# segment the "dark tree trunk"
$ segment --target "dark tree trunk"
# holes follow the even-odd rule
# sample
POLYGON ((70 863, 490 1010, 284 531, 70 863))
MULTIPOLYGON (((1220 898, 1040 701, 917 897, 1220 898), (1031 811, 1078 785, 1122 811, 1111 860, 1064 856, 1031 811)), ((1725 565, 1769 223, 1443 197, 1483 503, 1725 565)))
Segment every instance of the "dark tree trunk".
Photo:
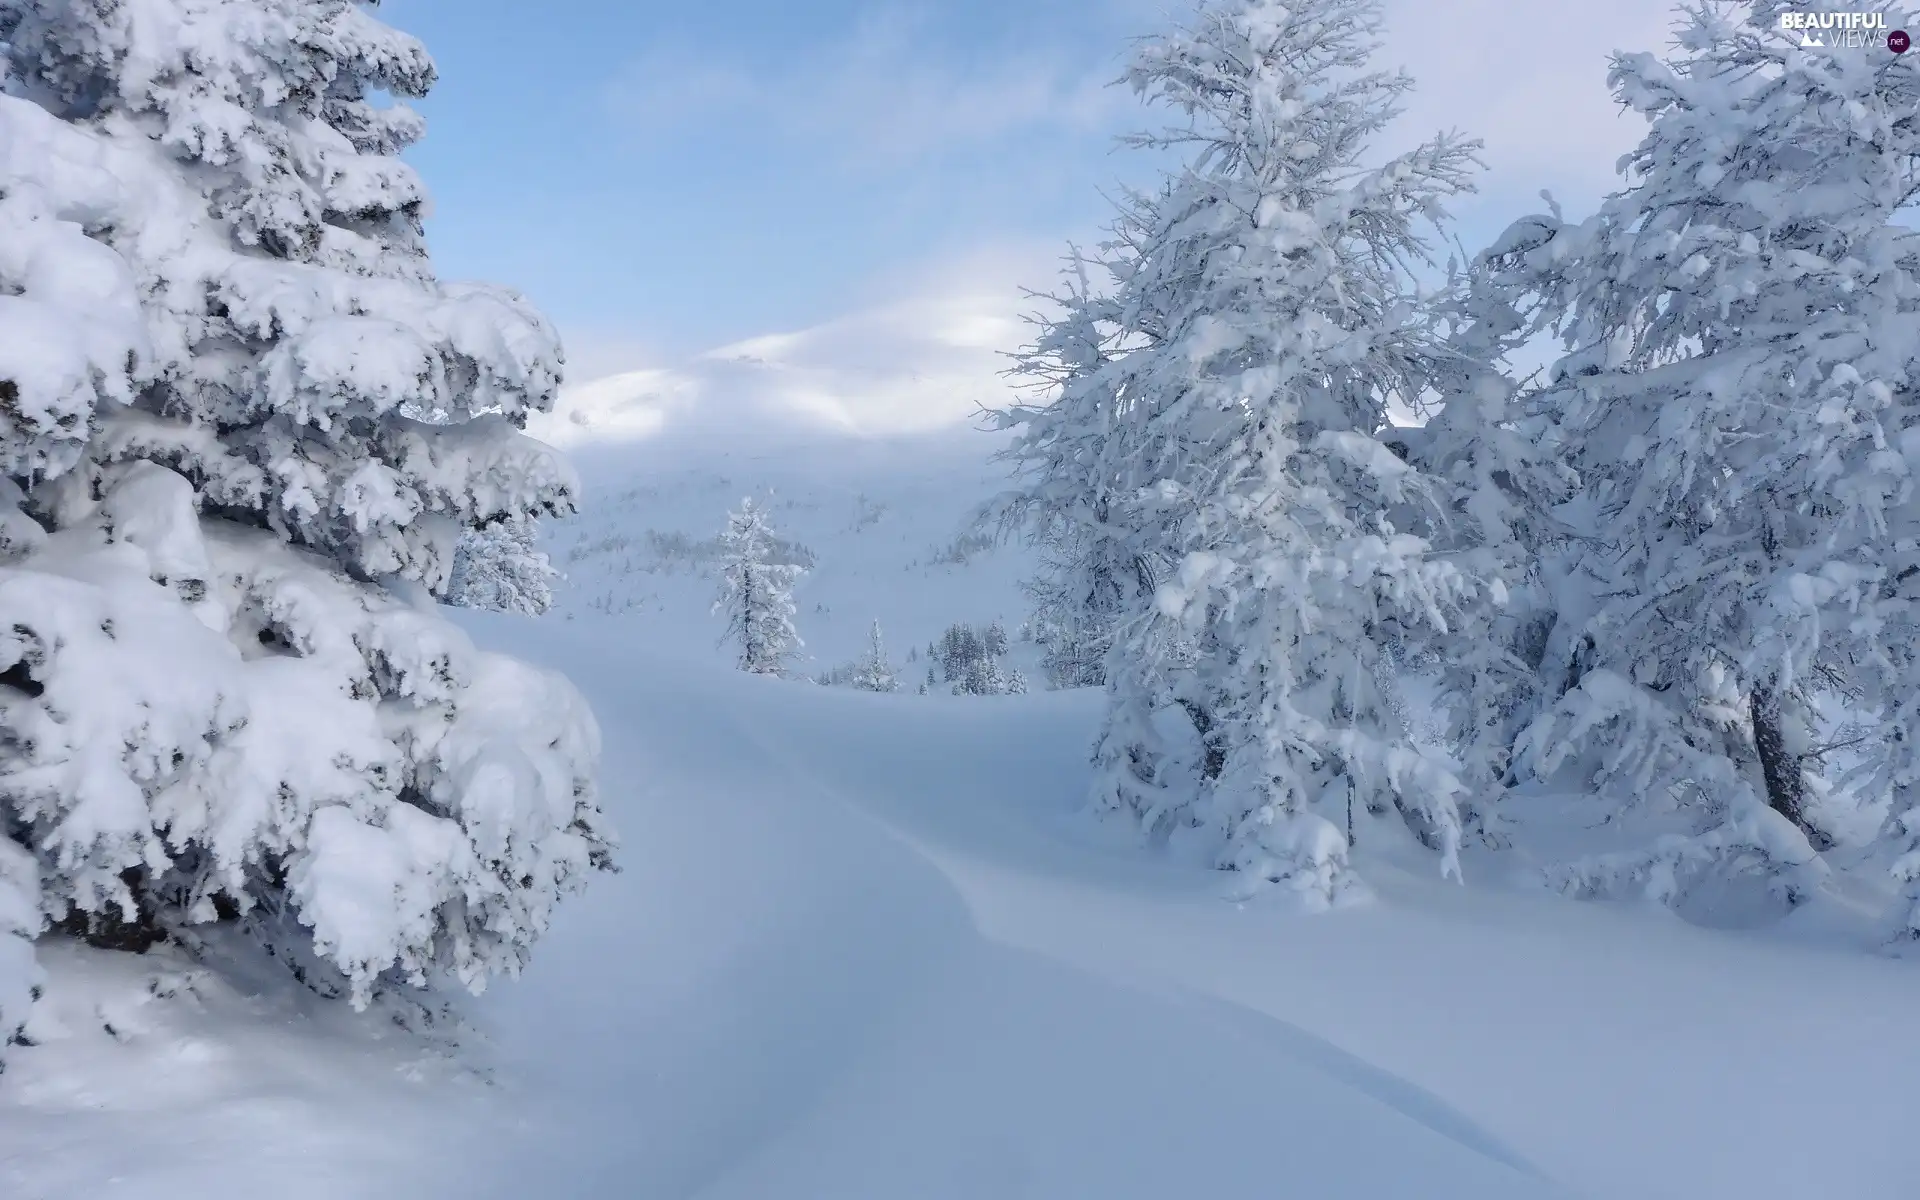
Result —
POLYGON ((1769 805, 1803 832, 1815 850, 1825 851, 1833 846, 1832 838, 1809 821, 1805 811, 1805 791, 1800 757, 1789 752, 1784 735, 1779 697, 1771 689, 1756 687, 1750 694, 1750 710, 1755 746, 1765 783, 1769 805))
POLYGON ((1222 773, 1225 763, 1225 748, 1220 744, 1211 714, 1199 704, 1190 700, 1180 700, 1180 705, 1188 714, 1199 736, 1204 752, 1202 768, 1202 778, 1208 780, 1217 779, 1222 773))
POLYGON ((1560 696, 1564 696, 1578 687, 1587 672, 1588 659, 1596 648, 1591 635, 1586 635, 1578 639, 1569 658, 1566 674, 1561 689, 1560 696))

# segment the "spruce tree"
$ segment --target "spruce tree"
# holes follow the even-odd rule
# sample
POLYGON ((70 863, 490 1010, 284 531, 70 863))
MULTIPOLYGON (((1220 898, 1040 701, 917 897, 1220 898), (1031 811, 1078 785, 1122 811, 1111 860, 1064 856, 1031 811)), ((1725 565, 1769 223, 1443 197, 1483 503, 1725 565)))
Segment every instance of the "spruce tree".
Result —
POLYGON ((713 609, 727 620, 723 641, 736 643, 738 669, 754 674, 779 675, 785 672, 789 660, 804 645, 794 626, 793 586, 804 572, 797 564, 781 561, 780 546, 764 507, 747 497, 730 516, 721 537, 722 581, 713 609))
POLYGON ((879 622, 875 620, 871 626, 868 652, 855 665, 850 677, 851 686, 864 690, 890 693, 898 690, 899 684, 888 657, 879 622))
POLYGON ((537 548, 538 525, 531 517, 521 516, 466 532, 458 545, 448 585, 448 602, 457 606, 537 616, 548 611, 553 605, 552 581, 556 574, 546 554, 537 548))
POLYGON ((1111 399, 1103 390, 1100 368, 1108 361, 1117 323, 1112 300, 1096 290, 1093 274, 1102 267, 1075 247, 1069 255, 1063 291, 1035 295, 1049 307, 1048 315, 1034 318, 1037 340, 1016 359, 1015 377, 1035 392, 1033 401, 998 414, 998 423, 1019 432, 1004 456, 1019 466, 1024 485, 1002 499, 1002 519, 1016 530, 1024 529, 1040 550, 1041 568, 1026 585, 1048 673, 1055 687, 1099 686, 1105 682, 1106 657, 1136 574, 1128 543, 1108 521, 1113 501, 1105 481, 1081 473, 1104 459, 1098 444, 1111 434, 1104 421, 1111 399))
POLYGON ((451 974, 477 990, 492 973, 519 970, 558 898, 608 861, 609 836, 595 804, 596 727, 565 680, 474 646, 436 610, 462 533, 492 522, 571 512, 578 487, 562 458, 520 432, 526 414, 552 406, 562 361, 553 329, 513 291, 437 280, 422 236, 426 189, 399 152, 421 136, 421 119, 400 100, 424 94, 436 75, 424 48, 345 0, 151 0, 140 4, 0 0, 0 36, 10 69, 0 108, 0 674, 0 887, 33 892, 30 918, 0 899, 0 930, 52 921, 80 933, 147 938, 226 918, 271 941, 299 940, 338 970, 360 1004, 382 983, 451 974))
POLYGON ((1153 829, 1202 840, 1218 864, 1329 901, 1346 885, 1346 837, 1319 811, 1331 802, 1399 811, 1455 872, 1463 784, 1441 759, 1414 746, 1395 712, 1388 647, 1444 632, 1475 586, 1457 567, 1432 557, 1422 532, 1439 510, 1429 478, 1386 446, 1393 404, 1417 408, 1444 352, 1417 297, 1412 272, 1427 256, 1418 228, 1470 184, 1474 145, 1445 136, 1386 162, 1368 163, 1368 144, 1398 112, 1411 80, 1368 68, 1379 41, 1380 8, 1369 0, 1225 0, 1202 7, 1188 25, 1144 45, 1127 76, 1138 92, 1179 112, 1186 123, 1133 144, 1190 156, 1158 189, 1128 198, 1104 262, 1114 290, 1093 315, 1109 330, 1088 336, 1086 305, 1069 305, 1063 320, 1076 330, 1043 329, 1040 348, 1073 340, 1086 370, 1066 371, 1051 403, 1015 411, 1030 494, 1048 511, 1095 515, 1121 597, 1106 673, 1110 709, 1097 753, 1097 801, 1153 829), (1190 749, 1168 743, 1159 713, 1184 712, 1192 729, 1190 749))
POLYGON ((1455 628, 1404 664, 1437 680, 1442 734, 1468 788, 1462 814, 1484 839, 1500 842, 1500 800, 1515 783, 1515 749, 1530 721, 1565 690, 1569 645, 1580 636, 1587 607, 1568 591, 1569 564, 1580 544, 1557 513, 1578 482, 1545 436, 1552 422, 1530 402, 1538 376, 1516 382, 1507 365, 1542 329, 1552 268, 1539 257, 1546 233, 1537 223, 1522 222, 1453 278, 1435 307, 1446 348, 1432 385, 1441 402, 1423 425, 1393 430, 1387 446, 1430 476, 1445 515, 1431 526, 1432 545, 1487 585, 1455 628))
POLYGON ((1580 630, 1577 681, 1527 733, 1524 762, 1535 778, 1596 788, 1621 808, 1680 823, 1647 850, 1579 864, 1565 880, 1581 890, 1635 889, 1673 900, 1699 877, 1758 871, 1788 900, 1804 896, 1827 870, 1816 852, 1831 844, 1818 803, 1830 784, 1811 755, 1811 707, 1819 694, 1846 698, 1881 723, 1858 784, 1899 818, 1915 808, 1915 576, 1920 570, 1913 478, 1920 448, 1915 369, 1920 360, 1920 238, 1895 218, 1912 203, 1920 158, 1920 65, 1905 55, 1804 51, 1778 21, 1778 3, 1698 3, 1685 11, 1672 59, 1624 53, 1611 66, 1615 94, 1649 122, 1646 136, 1625 164, 1630 184, 1580 225, 1534 217, 1508 241, 1550 268, 1544 294, 1566 350, 1535 403, 1553 419, 1552 439, 1581 482, 1575 504, 1593 609, 1580 630))

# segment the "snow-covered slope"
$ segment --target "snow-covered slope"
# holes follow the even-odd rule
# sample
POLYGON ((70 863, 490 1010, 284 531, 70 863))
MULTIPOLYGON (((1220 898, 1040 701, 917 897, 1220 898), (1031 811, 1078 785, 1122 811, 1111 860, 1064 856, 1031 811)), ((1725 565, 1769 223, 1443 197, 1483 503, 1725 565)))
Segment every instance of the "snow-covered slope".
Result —
POLYGON ((729 509, 749 494, 766 500, 779 535, 810 552, 813 564, 796 589, 796 624, 806 645, 797 670, 816 675, 866 651, 870 627, 878 619, 898 667, 956 621, 982 625, 997 619, 1015 634, 1030 608, 1020 585, 1032 571, 1031 555, 1022 545, 999 543, 975 519, 979 505, 1007 486, 1007 467, 991 459, 1000 438, 963 427, 934 434, 865 439, 818 434, 772 440, 749 428, 736 437, 674 437, 578 453, 586 494, 581 517, 553 526, 547 545, 555 566, 566 577, 555 593, 560 620, 616 616, 622 642, 712 664, 730 661, 731 652, 717 645, 724 623, 709 611, 718 585, 710 556, 729 509))

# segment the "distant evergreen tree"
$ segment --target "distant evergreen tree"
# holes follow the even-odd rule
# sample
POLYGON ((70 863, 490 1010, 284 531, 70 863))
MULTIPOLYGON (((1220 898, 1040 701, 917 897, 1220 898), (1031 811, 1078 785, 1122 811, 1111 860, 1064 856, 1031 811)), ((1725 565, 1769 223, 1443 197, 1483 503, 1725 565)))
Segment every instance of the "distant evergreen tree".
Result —
POLYGON ((1009 639, 1003 624, 997 618, 981 634, 982 649, 988 658, 998 659, 1005 655, 1009 646, 1009 639))
POLYGON ((764 508, 748 497, 730 517, 720 540, 722 583, 712 611, 724 616, 727 622, 723 640, 737 644, 739 669, 753 674, 780 675, 803 643, 792 622, 796 611, 792 590, 805 569, 781 560, 780 544, 764 508))
POLYGON ((1026 681, 1018 671, 1008 669, 1003 662, 1008 646, 1004 628, 997 621, 983 631, 961 623, 950 626, 929 653, 939 670, 938 680, 930 667, 927 684, 945 683, 954 695, 997 695, 1025 693, 1026 681))
POLYGON ((899 684, 888 659, 879 622, 875 620, 871 626, 869 650, 854 666, 850 676, 851 686, 862 690, 891 693, 898 690, 899 684))

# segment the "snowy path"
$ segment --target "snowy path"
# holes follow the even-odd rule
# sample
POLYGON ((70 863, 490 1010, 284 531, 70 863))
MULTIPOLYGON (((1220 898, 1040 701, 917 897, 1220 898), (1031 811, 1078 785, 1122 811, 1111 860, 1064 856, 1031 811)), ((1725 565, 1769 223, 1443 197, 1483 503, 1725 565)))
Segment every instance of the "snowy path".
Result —
POLYGON ((486 1006, 534 1118, 490 1160, 503 1194, 665 1197, 1153 1197, 1216 1194, 1382 1197, 1903 1195, 1920 1167, 1912 1137, 1920 1051, 1907 1034, 1920 982, 1910 966, 1700 930, 1633 913, 1377 875, 1388 903, 1323 919, 1221 902, 1210 878, 1094 848, 1068 819, 1092 716, 1088 696, 1046 695, 1001 701, 883 697, 786 685, 629 656, 552 624, 513 638, 583 683, 607 728, 609 802, 625 833, 627 873, 573 906, 521 985, 500 989, 486 1006))
MULTIPOLYGON (((983 936, 961 892, 939 867, 798 752, 800 740, 826 756, 861 753, 864 719, 900 701, 815 692, 731 676, 658 671, 593 649, 556 648, 555 662, 582 680, 620 680, 618 695, 594 695, 609 736, 608 778, 635 783, 644 799, 624 813, 628 874, 587 902, 548 945, 528 979, 496 1001, 499 1040, 522 1058, 525 1086, 546 1118, 503 1156, 503 1176, 579 1196, 1153 1197, 1283 1185, 1322 1195, 1544 1196, 1555 1191, 1458 1116, 1278 1021, 1196 997, 1131 986, 983 936), (826 741, 763 724, 754 706, 768 701, 791 716, 832 715, 838 734, 826 741)), ((880 761, 867 785, 914 786, 880 761)), ((966 739, 964 704, 938 705, 966 739)))

